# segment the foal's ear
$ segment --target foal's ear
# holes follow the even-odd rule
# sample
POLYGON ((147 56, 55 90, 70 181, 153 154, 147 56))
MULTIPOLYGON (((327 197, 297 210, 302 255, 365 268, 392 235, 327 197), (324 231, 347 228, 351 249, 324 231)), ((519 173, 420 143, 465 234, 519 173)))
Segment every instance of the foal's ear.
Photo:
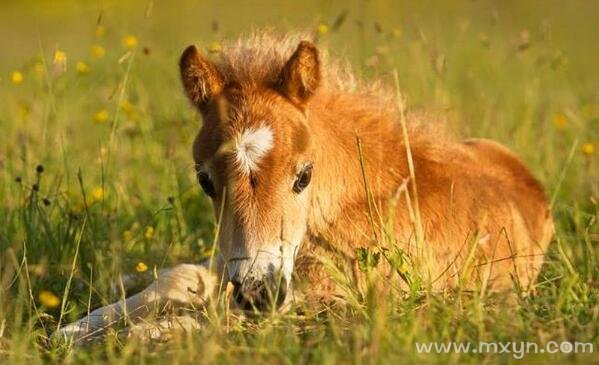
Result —
POLYGON ((214 64, 202 56, 196 47, 192 45, 186 48, 181 57, 179 65, 183 86, 188 96, 196 106, 202 109, 217 95, 224 89, 224 81, 222 76, 214 64))
POLYGON ((302 107, 319 85, 321 76, 320 73, 320 66, 317 48, 311 43, 307 41, 301 41, 296 50, 283 68, 280 77, 280 91, 295 104, 302 107))

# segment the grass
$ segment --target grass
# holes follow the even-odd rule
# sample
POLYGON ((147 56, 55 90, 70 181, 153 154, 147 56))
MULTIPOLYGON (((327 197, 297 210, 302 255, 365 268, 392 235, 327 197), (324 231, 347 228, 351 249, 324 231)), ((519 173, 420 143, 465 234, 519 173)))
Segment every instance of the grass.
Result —
POLYGON ((507 2, 419 2, 399 4, 389 1, 314 1, 281 5, 276 2, 203 2, 105 1, 102 5, 63 1, 39 4, 29 1, 0 4, 1 54, 0 71, 0 362, 33 364, 51 362, 159 363, 164 362, 272 363, 516 362, 512 354, 418 354, 414 342, 573 341, 594 343, 595 354, 530 354, 524 358, 530 361, 598 361, 599 340, 598 232, 599 166, 599 97, 597 4, 585 1, 507 2), (49 344, 47 337, 59 322, 74 320, 91 308, 117 300, 123 294, 110 285, 124 275, 147 276, 155 268, 209 258, 215 225, 209 203, 196 186, 189 149, 200 123, 184 97, 177 75, 177 58, 184 47, 193 42, 216 54, 221 40, 263 25, 287 30, 305 27, 319 32, 319 41, 350 60, 362 78, 380 77, 393 86, 393 70, 398 70, 398 77, 409 108, 428 108, 446 113, 450 130, 461 136, 493 138, 509 146, 526 160, 551 195, 557 231, 534 295, 510 305, 490 294, 414 292, 381 300, 341 275, 337 278, 348 293, 345 304, 332 310, 316 312, 309 308, 242 321, 218 305, 207 311, 203 329, 164 344, 109 336, 107 341, 81 350, 49 344))

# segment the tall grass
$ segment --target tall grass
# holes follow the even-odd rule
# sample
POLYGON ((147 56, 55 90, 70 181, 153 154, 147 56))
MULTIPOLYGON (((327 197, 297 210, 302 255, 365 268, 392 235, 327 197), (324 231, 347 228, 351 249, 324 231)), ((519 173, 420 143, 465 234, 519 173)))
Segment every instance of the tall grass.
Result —
MULTIPOLYGON (((107 1, 100 5, 65 1, 43 4, 27 1, 0 4, 1 55, 0 68, 0 362, 32 364, 50 362, 158 363, 163 362, 275 363, 504 362, 516 361, 510 354, 418 354, 414 342, 446 341, 568 341, 593 342, 596 354, 527 354, 527 361, 596 361, 599 342, 598 232, 599 166, 596 161, 599 139, 599 75, 596 71, 599 5, 591 2, 428 2, 398 3, 391 1, 309 1, 299 4, 193 1, 170 2, 138 1, 123 2, 107 1), (345 297, 329 310, 299 305, 287 314, 273 313, 242 319, 221 301, 195 314, 202 319, 202 328, 165 343, 114 332, 103 342, 83 348, 52 344, 47 337, 59 323, 76 319, 92 308, 118 300, 127 294, 117 278, 134 278, 138 289, 152 277, 154 269, 211 258, 216 226, 209 203, 196 185, 190 147, 200 122, 181 91, 176 66, 179 52, 190 43, 198 43, 207 52, 217 53, 220 41, 258 26, 314 29, 320 42, 351 61, 357 73, 366 78, 378 77, 393 86, 395 69, 409 108, 425 108, 443 112, 448 118, 448 128, 458 136, 489 137, 506 144, 524 158, 549 191, 557 232, 543 271, 532 294, 511 304, 490 293, 432 292, 422 285, 400 253, 389 259, 398 269, 392 278, 382 278, 373 270, 365 282, 356 282, 349 269, 329 261, 329 267, 345 297), (375 295, 383 285, 390 293, 384 300, 375 295), (408 282, 409 292, 398 290, 408 282)), ((374 249, 363 253, 367 269, 376 262, 374 249)), ((372 225, 383 226, 373 205, 372 225)), ((381 228, 380 248, 391 245, 381 228)))

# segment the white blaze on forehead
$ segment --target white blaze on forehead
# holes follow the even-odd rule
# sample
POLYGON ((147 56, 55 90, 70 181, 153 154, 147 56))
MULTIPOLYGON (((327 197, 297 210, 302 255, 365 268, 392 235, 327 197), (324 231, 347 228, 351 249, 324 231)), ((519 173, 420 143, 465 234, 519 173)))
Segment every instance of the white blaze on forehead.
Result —
POLYGON ((258 165, 260 161, 273 147, 273 134, 271 128, 263 125, 257 128, 248 128, 238 135, 235 141, 235 157, 242 171, 248 174, 258 169, 258 165))

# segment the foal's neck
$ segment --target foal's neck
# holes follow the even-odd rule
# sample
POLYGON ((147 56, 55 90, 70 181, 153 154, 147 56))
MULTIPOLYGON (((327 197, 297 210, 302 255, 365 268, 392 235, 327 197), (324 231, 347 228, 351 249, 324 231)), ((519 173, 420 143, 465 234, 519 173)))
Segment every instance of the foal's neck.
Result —
POLYGON ((355 96, 336 97, 314 105, 310 111, 310 121, 312 128, 312 145, 315 161, 315 176, 312 194, 312 216, 310 228, 317 232, 340 225, 338 220, 346 220, 361 226, 368 223, 364 218, 368 208, 367 188, 372 200, 384 206, 394 194, 404 178, 408 175, 400 125, 397 119, 396 109, 389 103, 368 104, 366 99, 355 96))

